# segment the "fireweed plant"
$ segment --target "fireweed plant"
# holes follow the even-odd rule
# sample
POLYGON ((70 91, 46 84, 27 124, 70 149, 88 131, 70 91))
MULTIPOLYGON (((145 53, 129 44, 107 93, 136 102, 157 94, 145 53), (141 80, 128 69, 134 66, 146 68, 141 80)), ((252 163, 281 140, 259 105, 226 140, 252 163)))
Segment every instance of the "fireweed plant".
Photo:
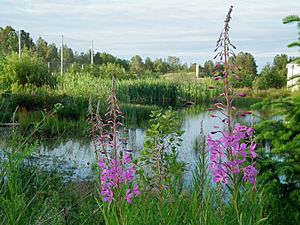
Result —
POLYGON ((238 224, 242 224, 242 214, 241 209, 242 205, 241 196, 248 182, 255 188, 256 182, 256 177, 258 172, 255 167, 255 160, 257 156, 256 151, 256 144, 253 138, 254 128, 245 126, 238 123, 234 124, 232 120, 233 116, 244 116, 252 112, 239 112, 233 105, 234 98, 238 96, 243 97, 247 96, 243 93, 234 93, 233 89, 232 80, 239 81, 239 77, 232 72, 236 70, 235 64, 228 63, 228 57, 236 58, 233 50, 236 47, 230 42, 229 35, 229 24, 231 19, 231 15, 233 7, 231 6, 226 17, 224 27, 216 44, 215 52, 217 52, 215 59, 219 58, 220 61, 216 64, 213 80, 224 80, 225 89, 224 93, 220 94, 220 98, 209 111, 216 111, 220 113, 210 115, 212 117, 221 120, 224 125, 225 130, 218 126, 213 127, 215 128, 208 137, 208 145, 210 153, 210 169, 213 175, 213 181, 228 189, 231 196, 231 200, 236 212, 238 224))
POLYGON ((131 150, 127 150, 128 138, 126 134, 128 132, 121 121, 124 117, 124 116, 119 107, 115 89, 115 80, 113 76, 112 83, 112 90, 110 95, 108 98, 108 111, 105 115, 106 119, 104 121, 100 116, 98 106, 95 115, 93 112, 91 103, 89 107, 89 121, 91 125, 94 147, 98 157, 98 165, 100 169, 100 184, 101 188, 100 193, 102 200, 110 205, 115 203, 115 212, 117 216, 118 223, 123 224, 124 220, 121 210, 121 204, 125 201, 130 204, 132 204, 133 198, 140 195, 139 186, 133 183, 136 172, 135 166, 132 161, 132 157, 131 150))

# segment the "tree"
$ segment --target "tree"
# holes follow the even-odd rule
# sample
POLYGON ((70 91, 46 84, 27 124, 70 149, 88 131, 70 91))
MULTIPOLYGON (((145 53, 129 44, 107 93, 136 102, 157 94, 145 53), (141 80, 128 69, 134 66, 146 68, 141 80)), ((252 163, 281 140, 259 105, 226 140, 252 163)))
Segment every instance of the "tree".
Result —
MULTIPOLYGON (((182 64, 180 67, 182 68, 179 68, 183 71, 189 72, 187 71, 189 71, 189 67, 187 63, 182 64)), ((200 67, 201 67, 201 66, 200 65, 200 67)))
MULTIPOLYGON (((6 26, 5 28, 0 28, 0 50, 6 55, 10 54, 12 52, 17 52, 18 50, 18 39, 19 33, 14 29, 10 26, 6 26)), ((34 51, 35 49, 35 45, 32 38, 30 37, 30 33, 26 32, 23 30, 21 30, 21 45, 22 49, 26 49, 34 51)))
POLYGON ((205 60, 204 67, 204 73, 207 75, 211 75, 213 71, 214 67, 214 63, 210 60, 206 61, 205 60))
MULTIPOLYGON (((64 68, 68 69, 73 62, 74 64, 74 55, 73 50, 66 45, 64 45, 63 48, 63 58, 64 68)), ((61 55, 61 48, 59 51, 59 55, 61 55)))
POLYGON ((48 85, 52 87, 55 85, 55 78, 51 76, 51 75, 48 71, 47 65, 40 60, 40 59, 26 51, 22 55, 20 59, 17 53, 13 53, 7 56, 0 75, 0 83, 3 89, 9 91, 18 91, 19 87, 23 88, 28 87, 35 86, 39 87, 44 85, 48 85))
MULTIPOLYGON (((101 53, 100 52, 96 52, 94 55, 94 64, 101 65, 103 64, 103 60, 101 56, 101 53)), ((80 57, 85 58, 87 58, 84 56, 87 56, 88 59, 88 56, 83 53, 84 52, 81 52, 80 57)), ((87 63, 83 63, 89 61, 87 60, 83 60, 85 61, 84 62, 80 62, 81 64, 85 64, 87 63)))
MULTIPOLYGON (((300 17, 296 15, 290 15, 286 17, 283 20, 283 24, 297 23, 298 29, 299 29, 300 29, 300 17)), ((299 47, 299 51, 300 49, 300 30, 299 30, 298 35, 299 35, 298 40, 299 41, 296 41, 288 45, 288 47, 299 47)))
POLYGON ((118 64, 123 67, 126 71, 129 71, 130 69, 130 62, 128 60, 124 59, 117 58, 117 64, 118 64))
POLYGON ((48 64, 49 61, 50 65, 50 70, 59 70, 59 65, 60 57, 58 55, 58 50, 55 44, 53 43, 51 44, 49 44, 47 48, 47 51, 45 59, 48 64))
POLYGON ((286 66, 289 60, 288 59, 287 55, 283 54, 279 55, 274 56, 273 64, 272 65, 268 64, 262 69, 261 73, 257 78, 255 81, 255 86, 259 89, 277 88, 281 88, 286 86, 287 78, 287 71, 286 66))
POLYGON ((287 70, 286 66, 289 60, 288 61, 288 56, 285 54, 280 54, 282 55, 277 55, 274 57, 273 64, 274 69, 278 74, 278 75, 282 81, 286 84, 287 78, 287 70))
POLYGON ((267 64, 262 70, 261 74, 258 77, 256 81, 256 87, 259 89, 279 88, 281 88, 285 86, 286 84, 286 79, 285 79, 281 76, 279 74, 270 64, 267 64))
POLYGON ((36 42, 36 46, 37 56, 41 58, 42 59, 46 62, 47 61, 46 57, 47 59, 48 43, 42 38, 40 36, 36 42))
POLYGON ((288 62, 288 56, 285 54, 280 54, 282 55, 277 55, 275 56, 273 61, 273 65, 276 70, 286 70, 286 66, 288 62))
POLYGON ((142 58, 138 55, 131 57, 130 68, 130 72, 139 76, 144 72, 144 66, 142 58))
POLYGON ((125 78, 126 72, 125 74, 125 70, 121 65, 114 63, 108 63, 100 66, 100 74, 102 78, 104 77, 108 78, 106 77, 112 78, 112 76, 113 76, 120 79, 125 78))
POLYGON ((150 58, 148 56, 145 60, 145 70, 149 72, 153 72, 154 70, 154 64, 150 58))
POLYGON ((5 28, 1 28, 0 26, 0 50, 2 54, 4 56, 11 53, 12 52, 17 52, 18 50, 18 35, 14 29, 10 26, 6 26, 5 28))
POLYGON ((238 69, 234 71, 235 74, 239 76, 241 80, 239 82, 235 82, 234 85, 236 87, 252 87, 252 83, 257 75, 257 66, 254 58, 252 54, 248 53, 240 52, 237 56, 235 60, 235 65, 236 65, 238 69))
POLYGON ((181 144, 182 140, 181 137, 184 132, 180 128, 180 121, 177 113, 170 108, 164 112, 162 110, 152 111, 150 118, 150 128, 147 130, 144 145, 144 149, 141 151, 139 163, 141 176, 142 180, 152 188, 157 188, 161 195, 164 188, 164 186, 172 187, 176 187, 185 167, 184 163, 178 161, 178 148, 181 144))
POLYGON ((196 70, 196 66, 198 65, 199 67, 200 68, 201 68, 203 72, 204 70, 205 69, 200 66, 202 65, 200 65, 196 63, 193 63, 189 65, 191 66, 188 68, 189 73, 190 72, 195 72, 196 70))
POLYGON ((167 61, 169 68, 170 72, 177 72, 179 71, 181 66, 180 61, 180 59, 178 57, 174 56, 168 56, 167 61))
POLYGON ((23 30, 21 30, 21 43, 22 49, 27 49, 33 51, 34 51, 36 47, 34 43, 32 38, 30 37, 30 33, 26 32, 23 30))
POLYGON ((153 66, 154 72, 163 74, 168 72, 168 64, 165 62, 160 58, 156 59, 153 63, 153 66))
POLYGON ((105 53, 100 53, 100 57, 102 60, 102 64, 111 63, 116 63, 116 59, 113 55, 103 52, 105 53))
MULTIPOLYGON (((261 182, 267 198, 264 203, 270 210, 278 212, 272 216, 270 224, 298 224, 299 220, 300 204, 300 187, 300 128, 300 99, 299 96, 274 102, 271 106, 274 108, 279 108, 279 112, 284 116, 284 120, 264 120, 255 126, 256 135, 256 139, 261 149, 259 160, 261 182), (271 148, 268 152, 264 147, 267 143, 271 148)), ((257 105, 260 110, 262 105, 257 105)))

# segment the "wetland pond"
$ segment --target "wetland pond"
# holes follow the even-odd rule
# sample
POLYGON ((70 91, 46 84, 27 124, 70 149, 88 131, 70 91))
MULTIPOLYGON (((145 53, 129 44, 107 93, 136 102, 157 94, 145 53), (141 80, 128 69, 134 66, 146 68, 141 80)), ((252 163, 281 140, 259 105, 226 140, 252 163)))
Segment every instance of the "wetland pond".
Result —
MULTIPOLYGON (((68 137, 46 140, 42 141, 34 153, 30 161, 46 170, 55 170, 64 174, 65 178, 77 181, 91 179, 97 175, 97 171, 92 168, 96 168, 97 162, 96 156, 92 140, 88 137, 83 138, 68 137)), ((223 126, 222 122, 215 118, 210 117, 211 112, 206 111, 207 107, 194 105, 190 107, 184 108, 177 110, 179 116, 181 120, 181 129, 184 130, 183 139, 182 143, 178 150, 178 160, 186 163, 186 171, 184 177, 184 184, 190 184, 192 177, 192 172, 195 166, 197 159, 199 150, 195 146, 200 137, 201 129, 201 123, 203 123, 204 136, 213 130, 213 126, 223 126)), ((143 148, 143 144, 146 133, 149 116, 151 110, 155 110, 153 106, 131 106, 123 110, 126 117, 125 124, 128 129, 128 149, 133 150, 133 155, 138 157, 139 151, 143 148)), ((250 115, 242 119, 248 124, 257 121, 256 118, 250 115)), ((217 115, 219 113, 213 113, 217 115)))

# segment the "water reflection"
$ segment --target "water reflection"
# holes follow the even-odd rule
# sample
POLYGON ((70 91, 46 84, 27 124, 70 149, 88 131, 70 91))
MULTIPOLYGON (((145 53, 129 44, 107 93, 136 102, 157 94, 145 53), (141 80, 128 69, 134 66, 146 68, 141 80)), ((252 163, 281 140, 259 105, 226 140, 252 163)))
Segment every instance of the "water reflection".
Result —
MULTIPOLYGON (((82 179, 90 179, 97 174, 92 170, 92 165, 96 163, 96 157, 91 139, 80 140, 72 139, 71 137, 64 140, 56 141, 48 141, 42 144, 36 156, 37 163, 46 168, 47 169, 56 168, 60 170, 68 172, 69 178, 81 180, 82 179)), ((204 110, 204 107, 198 107, 194 106, 194 107, 177 110, 182 120, 182 128, 185 132, 183 136, 183 140, 182 145, 179 150, 179 160, 184 161, 187 165, 187 171, 185 177, 185 181, 188 182, 191 180, 193 170, 195 165, 197 153, 194 150, 195 141, 199 138, 201 130, 201 121, 203 121, 204 134, 206 135, 213 130, 213 126, 223 126, 222 122, 214 118, 210 117, 208 112, 204 110)), ((142 148, 146 132, 146 118, 141 127, 133 127, 129 128, 129 148, 133 150, 134 155, 137 156, 142 148)))

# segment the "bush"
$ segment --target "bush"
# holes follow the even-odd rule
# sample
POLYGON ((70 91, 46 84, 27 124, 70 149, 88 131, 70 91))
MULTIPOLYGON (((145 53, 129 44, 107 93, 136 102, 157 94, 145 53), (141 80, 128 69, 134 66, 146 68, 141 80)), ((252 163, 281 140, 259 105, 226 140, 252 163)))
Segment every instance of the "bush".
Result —
POLYGON ((113 63, 108 63, 100 66, 100 74, 101 78, 111 78, 113 76, 120 79, 124 78, 126 75, 124 67, 121 66, 121 65, 113 63))
POLYGON ((300 190, 299 186, 300 182, 300 130, 299 126, 300 118, 300 97, 293 97, 282 100, 281 102, 277 101, 270 106, 278 110, 277 114, 284 116, 284 120, 273 121, 271 120, 265 120, 256 125, 255 126, 257 143, 260 145, 260 157, 258 163, 260 171, 260 185, 266 192, 266 200, 264 203, 267 209, 272 212, 270 217, 271 223, 269 224, 299 224, 300 218, 300 190), (264 146, 270 146, 267 148, 264 146))
POLYGON ((280 73, 271 66, 270 65, 266 65, 263 69, 260 75, 254 82, 255 82, 254 86, 259 89, 263 89, 276 88, 281 88, 286 86, 286 78, 281 75, 280 74, 280 73))
POLYGON ((0 75, 0 80, 1 88, 7 91, 12 91, 14 92, 27 87, 40 87, 44 85, 49 86, 53 88, 56 83, 55 77, 51 75, 48 71, 47 65, 43 63, 35 56, 30 55, 29 53, 25 52, 20 59, 16 53, 10 54, 12 55, 7 56, 2 64, 2 69, 0 75))

